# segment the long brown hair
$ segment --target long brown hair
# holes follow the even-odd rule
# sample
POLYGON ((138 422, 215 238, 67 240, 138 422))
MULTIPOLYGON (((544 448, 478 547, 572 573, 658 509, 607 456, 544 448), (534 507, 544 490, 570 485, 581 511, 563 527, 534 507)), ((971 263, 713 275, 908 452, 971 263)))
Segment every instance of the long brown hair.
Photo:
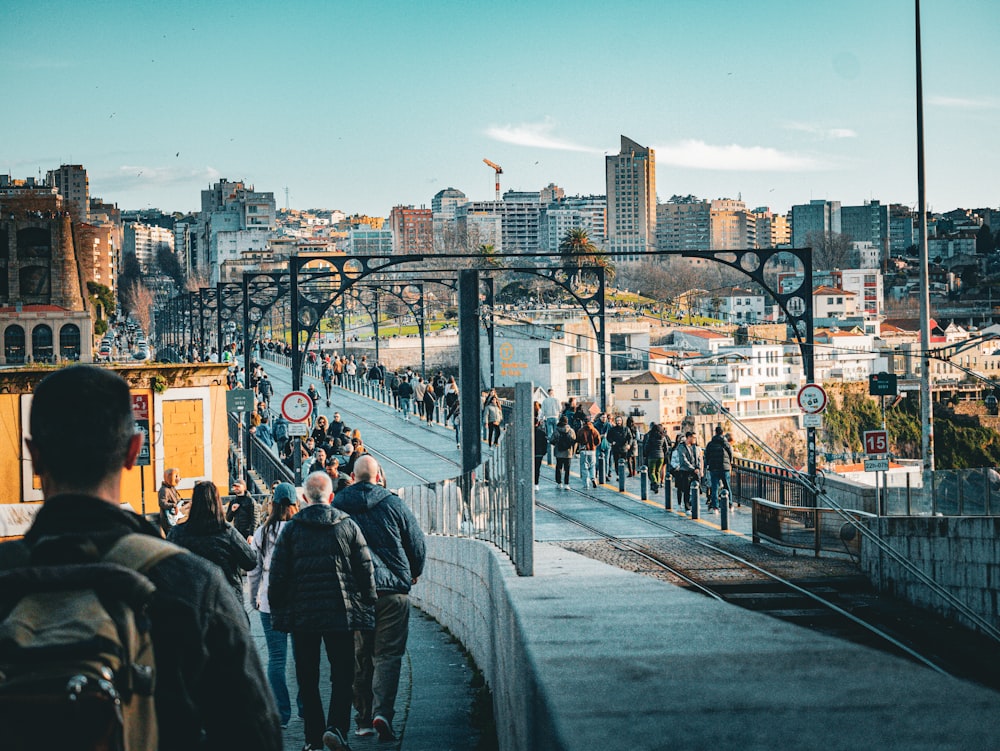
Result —
POLYGON ((288 521, 298 512, 299 508, 297 504, 288 504, 281 502, 279 503, 272 503, 270 513, 262 528, 260 552, 262 559, 266 557, 267 546, 269 541, 276 541, 278 524, 282 522, 288 521))
MULTIPOLYGON (((197 534, 211 534, 224 529, 226 525, 225 516, 218 490, 214 483, 209 481, 200 481, 195 484, 192 495, 188 520, 185 524, 191 532, 197 534)), ((248 496, 246 501, 251 501, 248 496)))

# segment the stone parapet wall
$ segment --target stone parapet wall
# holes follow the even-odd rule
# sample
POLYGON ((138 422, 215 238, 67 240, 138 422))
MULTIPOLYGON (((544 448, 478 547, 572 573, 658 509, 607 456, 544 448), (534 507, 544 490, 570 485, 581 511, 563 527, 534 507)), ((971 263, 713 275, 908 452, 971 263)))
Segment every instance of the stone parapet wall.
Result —
MULTIPOLYGON (((1000 517, 885 517, 869 520, 869 527, 890 547, 915 564, 934 581, 946 589, 979 616, 994 624, 1000 623, 1000 517)), ((920 581, 910 572, 875 546, 866 542, 862 547, 862 567, 877 589, 957 620, 973 628, 975 624, 920 581)))

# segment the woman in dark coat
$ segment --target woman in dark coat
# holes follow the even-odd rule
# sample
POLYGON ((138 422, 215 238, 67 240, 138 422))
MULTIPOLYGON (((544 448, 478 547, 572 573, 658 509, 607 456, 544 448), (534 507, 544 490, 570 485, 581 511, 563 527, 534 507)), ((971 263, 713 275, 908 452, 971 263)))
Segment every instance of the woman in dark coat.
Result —
POLYGON ((225 520, 221 499, 214 483, 202 480, 194 486, 187 523, 172 527, 167 539, 218 565, 233 588, 239 602, 243 603, 244 572, 252 570, 256 567, 256 555, 242 535, 225 520))

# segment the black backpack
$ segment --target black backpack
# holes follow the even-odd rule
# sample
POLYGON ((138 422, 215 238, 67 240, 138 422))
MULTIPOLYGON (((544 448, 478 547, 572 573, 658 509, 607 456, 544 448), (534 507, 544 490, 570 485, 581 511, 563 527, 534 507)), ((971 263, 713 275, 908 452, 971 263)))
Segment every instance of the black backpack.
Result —
POLYGON ((559 431, 557 436, 555 436, 554 446, 561 451, 568 451, 574 446, 575 440, 569 431, 559 431))
MULTIPOLYGON (((87 563, 28 565, 0 573, 0 725, 3 729, 3 748, 12 751, 52 747, 51 737, 59 737, 59 749, 106 749, 116 751, 157 748, 158 734, 154 697, 156 675, 148 609, 156 586, 143 574, 163 559, 186 551, 157 537, 133 532, 119 539, 104 557, 87 563)), ((48 545, 62 545, 60 538, 39 541, 33 553, 48 545)))

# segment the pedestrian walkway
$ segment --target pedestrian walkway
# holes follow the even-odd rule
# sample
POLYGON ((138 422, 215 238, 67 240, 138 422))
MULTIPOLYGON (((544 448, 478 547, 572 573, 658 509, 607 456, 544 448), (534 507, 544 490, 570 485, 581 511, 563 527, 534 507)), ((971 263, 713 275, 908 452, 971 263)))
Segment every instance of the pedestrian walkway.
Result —
MULTIPOLYGON (((354 736, 354 720, 348 741, 354 750, 375 749, 387 751, 465 751, 477 747, 479 732, 471 725, 474 694, 472 687, 473 672, 458 642, 433 619, 414 606, 411 610, 409 639, 402 667, 394 724, 399 740, 394 743, 380 743, 375 736, 363 738, 354 736)), ((284 751, 301 751, 304 743, 304 724, 293 709, 292 720, 283 732, 284 751)), ((265 640, 256 612, 250 612, 251 632, 262 660, 266 665, 267 653, 265 640)), ((320 688, 325 712, 330 695, 329 666, 324 659, 321 666, 320 688)), ((286 681, 294 704, 296 681, 293 661, 289 650, 286 681)))

